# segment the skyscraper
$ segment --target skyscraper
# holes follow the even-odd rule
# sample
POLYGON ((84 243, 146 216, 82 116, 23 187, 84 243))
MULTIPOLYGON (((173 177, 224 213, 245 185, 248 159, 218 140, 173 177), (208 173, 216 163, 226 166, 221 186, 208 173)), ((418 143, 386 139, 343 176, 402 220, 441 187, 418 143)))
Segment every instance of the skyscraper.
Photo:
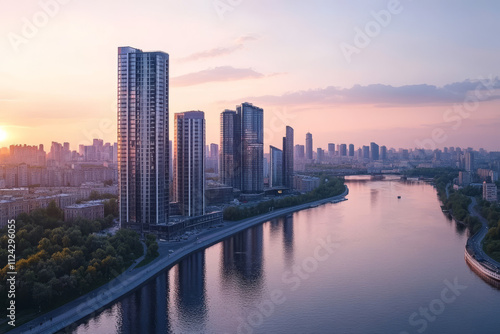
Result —
POLYGON ((286 137, 283 137, 283 185, 289 188, 293 188, 293 183, 294 161, 294 130, 290 126, 286 126, 286 137))
POLYGON ((249 103, 243 103, 237 107, 237 113, 241 120, 241 191, 245 193, 258 193, 262 192, 264 188, 263 167, 264 162, 263 149, 264 130, 263 121, 263 109, 256 107, 249 103))
POLYGON ((387 147, 385 146, 381 146, 380 149, 380 159, 384 161, 387 160, 387 147))
POLYGON ((227 110, 221 113, 221 131, 220 154, 220 175, 221 181, 225 184, 239 189, 245 193, 258 193, 263 191, 264 185, 263 171, 264 167, 263 142, 263 109, 256 107, 249 103, 244 103, 236 107, 237 111, 227 110))
POLYGON ((205 125, 204 112, 200 111, 187 111, 189 112, 176 113, 174 121, 174 175, 174 185, 173 189, 174 197, 174 201, 178 202, 181 214, 185 216, 199 216, 205 213, 205 150, 205 125))
POLYGON ((355 153, 355 149, 353 144, 349 144, 349 149, 348 154, 350 157, 354 157, 355 153))
POLYGON ((340 156, 347 156, 347 145, 345 144, 341 144, 340 147, 340 153, 339 151, 340 156))
POLYGON ((229 110, 224 110, 220 116, 220 124, 221 128, 220 133, 220 151, 219 160, 220 158, 219 169, 220 181, 224 184, 241 190, 241 123, 239 115, 235 111, 229 110))
POLYGON ((371 142, 370 145, 370 160, 375 161, 379 160, 379 145, 373 142, 371 142))
POLYGON ((474 168, 474 153, 470 151, 466 151, 468 152, 465 152, 465 170, 468 172, 473 172, 474 168))
POLYGON ((273 146, 270 146, 270 171, 269 186, 272 187, 283 186, 283 169, 284 171, 283 164, 283 151, 273 146))
POLYGON ((168 84, 169 60, 169 54, 162 52, 145 52, 141 50, 129 47, 119 47, 118 52, 118 165, 121 226, 131 228, 143 233, 151 231, 151 226, 166 223, 169 212, 169 172, 168 163, 169 159, 168 134, 168 100, 169 88, 168 84))
POLYGON ((306 136, 306 159, 312 160, 313 158, 313 142, 312 135, 311 133, 307 133, 306 136))
POLYGON ((370 147, 364 145, 362 148, 363 155, 363 159, 369 159, 370 157, 370 147))
POLYGON ((328 146, 328 153, 329 157, 333 157, 335 154, 335 144, 333 143, 329 143, 328 146))
POLYGON ((305 147, 306 146, 297 144, 296 146, 295 144, 295 149, 294 156, 297 160, 304 159, 305 157, 305 147))

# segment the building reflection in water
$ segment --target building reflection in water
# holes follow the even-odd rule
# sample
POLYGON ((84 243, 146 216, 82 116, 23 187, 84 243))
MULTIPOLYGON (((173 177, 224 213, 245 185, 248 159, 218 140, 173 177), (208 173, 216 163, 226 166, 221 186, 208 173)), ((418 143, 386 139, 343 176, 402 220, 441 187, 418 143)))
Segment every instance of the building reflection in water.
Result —
POLYGON ((283 225, 283 244, 285 261, 288 266, 292 265, 294 261, 294 240, 293 219, 293 215, 289 214, 284 220, 283 225))
POLYGON ((230 280, 235 277, 239 279, 241 284, 246 285, 242 288, 245 290, 252 286, 260 286, 263 273, 263 225, 261 224, 237 234, 223 241, 223 250, 222 254, 223 258, 222 275, 223 280, 230 280))
POLYGON ((205 249, 189 256, 177 265, 178 277, 176 296, 176 302, 178 313, 178 317, 182 327, 188 332, 195 332, 200 333, 204 332, 207 315, 206 294, 205 249))
POLYGON ((132 294, 124 298, 119 302, 120 312, 119 320, 117 325, 118 329, 118 333, 171 333, 169 314, 167 306, 169 302, 169 291, 168 272, 164 271, 141 288, 132 294))

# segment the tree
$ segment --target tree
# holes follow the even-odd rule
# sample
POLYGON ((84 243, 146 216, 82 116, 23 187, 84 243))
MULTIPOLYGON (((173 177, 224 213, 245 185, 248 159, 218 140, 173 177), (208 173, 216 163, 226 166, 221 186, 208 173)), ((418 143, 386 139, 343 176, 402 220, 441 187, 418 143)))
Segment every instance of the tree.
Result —
POLYGON ((46 210, 47 216, 54 219, 58 220, 62 220, 63 218, 63 212, 57 205, 53 199, 49 204, 46 210))

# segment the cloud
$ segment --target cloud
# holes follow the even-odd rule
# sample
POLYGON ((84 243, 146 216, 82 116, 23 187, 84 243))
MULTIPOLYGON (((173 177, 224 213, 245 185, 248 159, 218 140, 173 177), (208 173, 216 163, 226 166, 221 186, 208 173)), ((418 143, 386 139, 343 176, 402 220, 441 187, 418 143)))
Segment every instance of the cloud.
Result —
POLYGON ((245 43, 253 41, 258 40, 258 38, 254 36, 246 35, 247 36, 242 36, 238 38, 234 41, 234 45, 229 46, 225 47, 218 47, 203 51, 192 54, 186 57, 180 58, 178 61, 182 63, 187 62, 196 61, 201 59, 212 58, 228 55, 233 53, 239 50, 244 48, 245 43))
POLYGON ((390 85, 376 84, 364 86, 356 85, 351 88, 340 88, 331 86, 324 88, 298 91, 286 93, 282 95, 272 95, 248 97, 238 100, 246 100, 268 105, 335 105, 354 104, 361 105, 365 104, 386 107, 417 105, 428 105, 466 102, 469 97, 473 101, 483 101, 500 99, 500 80, 496 77, 483 80, 467 80, 446 85, 442 87, 424 84, 399 86, 395 87, 390 85), (477 93, 478 97, 474 97, 477 93))
POLYGON ((266 76, 249 68, 246 69, 236 68, 229 66, 222 66, 183 75, 171 79, 171 84, 174 86, 180 87, 196 85, 211 82, 232 81, 248 79, 264 78, 266 76))

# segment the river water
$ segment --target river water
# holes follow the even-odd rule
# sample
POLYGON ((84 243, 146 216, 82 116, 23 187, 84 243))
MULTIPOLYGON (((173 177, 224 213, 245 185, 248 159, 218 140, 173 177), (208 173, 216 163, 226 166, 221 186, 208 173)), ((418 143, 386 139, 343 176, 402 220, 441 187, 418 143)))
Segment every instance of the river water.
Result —
POLYGON ((392 176, 380 181, 371 181, 368 176, 348 177, 346 183, 350 190, 347 201, 312 208, 256 226, 192 255, 100 313, 81 322, 72 332, 80 334, 117 333, 380 333, 388 334, 421 333, 500 333, 500 291, 477 276, 464 262, 464 247, 469 232, 443 214, 434 187, 422 182, 403 182, 392 176))

